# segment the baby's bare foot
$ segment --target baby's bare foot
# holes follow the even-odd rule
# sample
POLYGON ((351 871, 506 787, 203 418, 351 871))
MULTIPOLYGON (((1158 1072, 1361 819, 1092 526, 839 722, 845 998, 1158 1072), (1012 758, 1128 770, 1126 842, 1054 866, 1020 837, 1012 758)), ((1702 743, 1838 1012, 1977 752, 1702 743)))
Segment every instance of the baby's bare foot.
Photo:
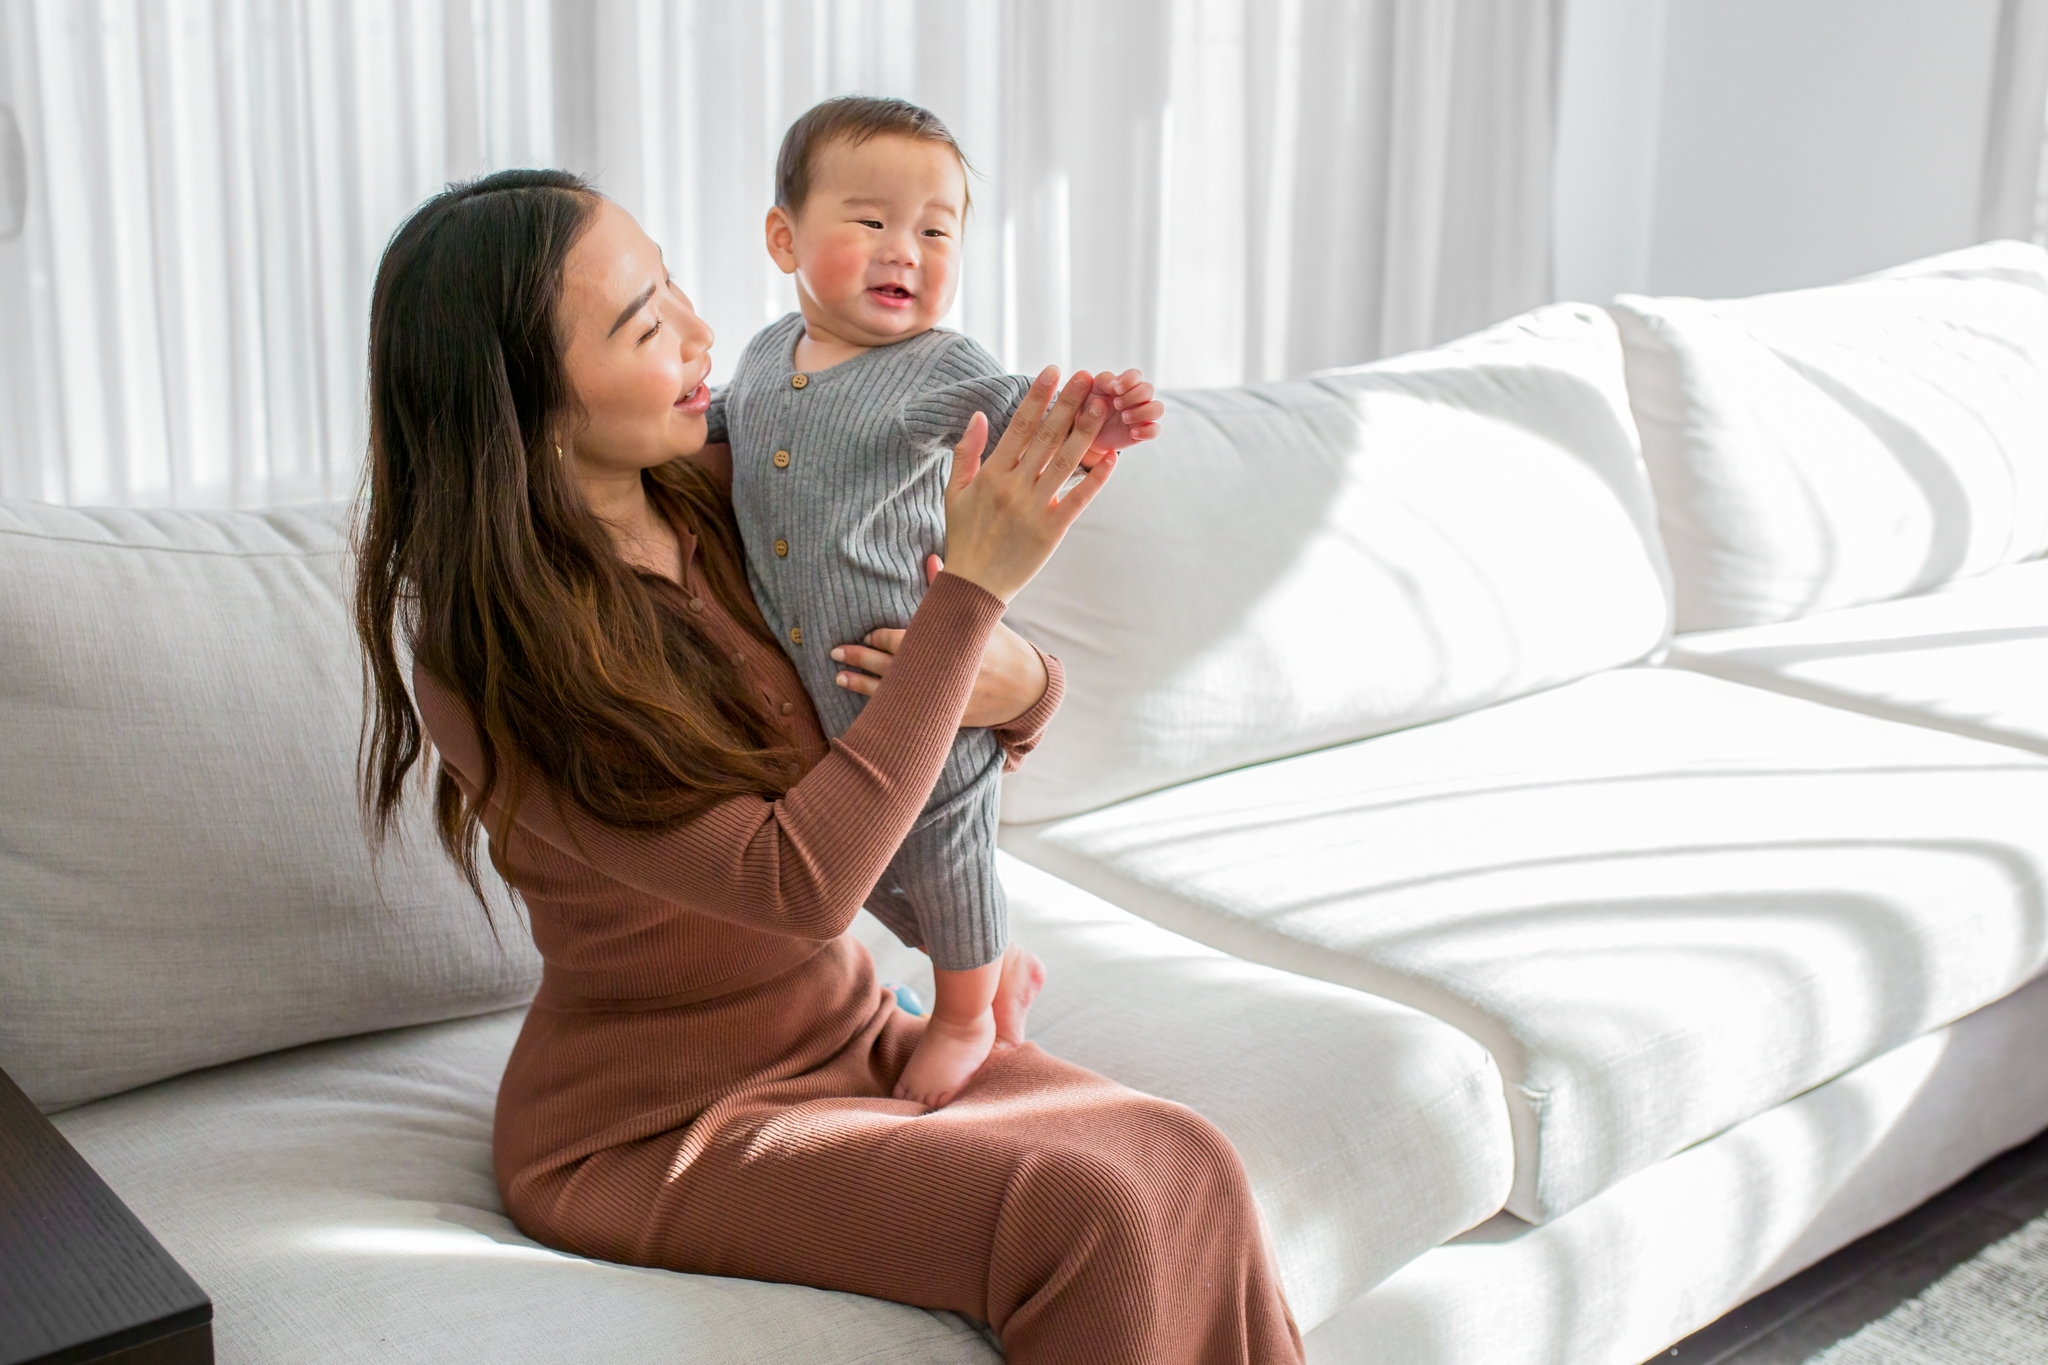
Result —
POLYGON ((996 1029, 996 1045, 1000 1047, 1018 1047, 1026 1040, 1026 1016, 1045 982, 1045 970, 1040 960, 1031 953, 1012 943, 1007 949, 998 986, 991 1007, 996 1029))
POLYGON ((966 1023, 950 1022, 935 1016, 927 1021, 925 1032, 893 1091, 895 1098, 915 1101, 936 1109, 951 1102, 988 1057, 997 1038, 993 1012, 986 1010, 966 1023))

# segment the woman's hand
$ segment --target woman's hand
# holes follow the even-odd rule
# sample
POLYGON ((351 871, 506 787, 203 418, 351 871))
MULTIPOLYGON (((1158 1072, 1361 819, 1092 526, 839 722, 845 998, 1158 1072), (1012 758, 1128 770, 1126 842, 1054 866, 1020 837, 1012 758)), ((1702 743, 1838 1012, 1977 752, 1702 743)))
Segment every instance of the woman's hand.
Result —
MULTIPOLYGON (((963 728, 1000 727, 1018 718, 1041 700, 1049 683, 1043 658, 1033 646, 1000 622, 989 638, 961 724, 963 728)), ((838 685, 867 697, 876 694, 906 633, 901 629, 881 629, 870 633, 863 643, 840 646, 831 651, 832 660, 848 666, 836 675, 838 685)), ((928 583, 945 566, 936 554, 927 558, 926 573, 928 583)))
POLYGON ((987 443, 987 420, 977 412, 956 448, 952 475, 946 494, 948 570, 1007 602, 1040 570, 1076 518, 1106 482, 1117 461, 1112 451, 1061 497, 1060 490, 1110 416, 1110 402, 1092 394, 1092 376, 1077 373, 1053 401, 1059 370, 1049 366, 1035 381, 994 451, 981 458, 987 443))

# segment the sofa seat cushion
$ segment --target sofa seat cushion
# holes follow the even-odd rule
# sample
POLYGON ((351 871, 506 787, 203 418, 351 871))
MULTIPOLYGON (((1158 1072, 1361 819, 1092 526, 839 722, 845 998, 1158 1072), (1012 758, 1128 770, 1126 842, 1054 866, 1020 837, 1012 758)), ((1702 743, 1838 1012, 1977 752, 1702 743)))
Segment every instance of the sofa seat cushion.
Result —
POLYGON ((2048 561, 2033 561, 1942 587, 1931 593, 1770 626, 1686 635, 1676 640, 1667 662, 1745 683, 1998 742, 2048 753, 2048 561))
POLYGON ((37 1103, 51 1111, 181 1072, 310 1041, 497 1010, 531 997, 540 964, 519 920, 500 899, 496 937, 463 881, 437 848, 425 800, 410 801, 381 863, 372 861, 355 800, 354 772, 362 713, 361 658, 345 604, 347 504, 256 512, 132 511, 0 502, 0 945, 0 1064, 37 1103))
POLYGON ((1630 1174, 2006 993, 2038 971, 2048 950, 2041 876, 2048 867, 2048 761, 2036 755, 1860 715, 1684 671, 1648 667, 1618 671, 1450 721, 1214 777, 1071 819, 1003 829, 1011 851, 1154 921, 1242 956, 1414 1004, 1472 1034, 1500 1063, 1516 1128, 1515 1213, 1539 1222, 1562 1213, 1630 1174))
POLYGON ((1001 1359, 972 1324, 951 1316, 812 1288, 673 1274, 586 1260, 534 1244, 504 1217, 491 1170, 490 1131, 496 1084, 524 1014, 522 1010, 306 1047, 169 1081, 65 1112, 54 1121, 213 1299, 216 1357, 223 1365, 369 1361, 427 1365, 482 1361, 551 1365, 579 1361, 775 1365, 903 1358, 978 1365, 1001 1359))
POLYGON ((1986 243, 1841 285, 1729 300, 1621 296, 1612 307, 1625 347, 1627 383, 1673 572, 1679 632, 1760 625, 1914 593, 2048 550, 2048 253, 2028 242, 1986 243))
MULTIPOLYGON (((1006 854, 997 860, 1008 896, 1013 936, 1046 961, 1049 983, 1031 1015, 1031 1036, 1051 1052, 1144 1092, 1186 1104, 1216 1123, 1236 1145, 1258 1197, 1292 1311, 1304 1332, 1365 1286, 1503 1206, 1513 1174, 1513 1146, 1496 1063, 1476 1041, 1423 1012, 1341 986, 1248 962, 1166 930, 1006 854)), ((865 940, 885 978, 929 986, 929 961, 862 915, 865 940)))
MULTIPOLYGON (((1553 1223, 1531 1228, 1505 1215, 1416 1261, 1305 1337, 1310 1365, 1637 1365, 1744 1301, 1916 1206, 1998 1153, 2022 1143, 2048 1125, 2048 1069, 2039 1065, 2040 1039, 2048 1030, 2048 982, 2038 982, 1942 1030, 1915 1040, 1633 1177, 1553 1223)), ((1732 1359, 1749 1362, 1811 1359, 1795 1342, 1750 1337, 1732 1359)), ((1911 1359, 1983 1362, 2022 1359, 1960 1341, 1952 1353, 1911 1359)))
MULTIPOLYGON (((810 1288, 682 1275, 584 1260, 534 1244, 506 1221, 493 1180, 489 1145, 494 1091, 522 1017, 515 1012, 324 1043, 178 1078, 62 1113, 58 1125, 213 1297, 222 1362, 663 1362, 985 1362, 1000 1359, 973 1325, 951 1316, 810 1288)), ((1239 1147, 1263 1211, 1292 1305, 1305 1331, 1422 1252, 1496 1211, 1512 1176, 1511 1139, 1494 1064, 1472 1040, 1415 1010, 1230 958, 1130 916, 1032 869, 1005 862, 1015 933, 1045 956, 1050 980, 1032 1019, 1049 1049, 1209 1115, 1239 1147)), ((901 977, 916 969, 885 929, 863 914, 860 933, 901 977)))
POLYGON ((1428 351, 1296 381, 1175 393, 1161 439, 1131 452, 1055 557, 1011 606, 1010 624, 1064 660, 1070 680, 1065 702, 1031 761, 1004 782, 1005 818, 1035 821, 1065 816, 1185 780, 1441 718, 1644 658, 1665 644, 1670 622, 1667 569, 1623 380, 1620 344, 1608 316, 1585 305, 1552 305, 1428 351))

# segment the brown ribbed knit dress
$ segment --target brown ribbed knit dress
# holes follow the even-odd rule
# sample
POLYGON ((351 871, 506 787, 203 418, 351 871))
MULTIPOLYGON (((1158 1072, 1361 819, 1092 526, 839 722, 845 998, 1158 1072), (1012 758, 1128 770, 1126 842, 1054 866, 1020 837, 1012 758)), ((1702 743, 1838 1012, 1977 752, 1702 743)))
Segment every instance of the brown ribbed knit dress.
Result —
MULTIPOLYGON (((525 900, 545 974, 500 1086, 495 1135, 497 1177, 509 1214, 535 1239, 585 1255, 689 1272, 801 1283, 960 1312, 993 1324, 1013 1362, 1297 1362, 1302 1356, 1239 1160, 1225 1137, 1191 1110, 1125 1088, 1028 1046, 996 1053, 956 1102, 938 1111, 888 1097, 924 1026, 898 1009, 848 925, 933 787, 1003 603, 964 580, 942 573, 919 608, 886 684, 840 741, 829 745, 786 657, 724 614, 703 581, 696 540, 683 531, 684 585, 654 584, 668 609, 691 612, 755 683, 804 755, 806 771, 781 800, 734 799, 670 834, 622 833, 538 793, 522 802, 513 838, 492 857, 525 900)), ((421 712, 443 762, 466 788, 480 760, 464 706, 424 674, 415 677, 421 712)), ((1057 667, 1046 698, 1002 734, 1013 755, 1029 749, 1059 700, 1057 667)))

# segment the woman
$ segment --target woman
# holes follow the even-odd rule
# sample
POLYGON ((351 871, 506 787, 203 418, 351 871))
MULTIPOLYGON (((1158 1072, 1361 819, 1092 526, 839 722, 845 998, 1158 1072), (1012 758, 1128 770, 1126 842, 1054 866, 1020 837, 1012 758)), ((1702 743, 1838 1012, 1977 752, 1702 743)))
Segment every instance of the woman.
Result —
POLYGON ((355 609, 373 680, 364 801, 381 836, 429 739, 440 757, 434 796, 441 841, 476 886, 477 835, 528 909, 545 976, 502 1081, 494 1142, 498 1179, 510 1215, 535 1238, 585 1255, 685 1271, 812 1284, 961 1312, 992 1323, 1013 1361, 1299 1361, 1301 1343, 1278 1289, 1240 1163, 1220 1132, 1185 1108, 1136 1094, 1011 1038, 952 1105, 934 1110, 888 1097, 923 1024, 899 1010, 847 926, 925 800, 961 723, 994 724, 1020 755, 1057 703, 1057 671, 998 626, 1005 602, 1035 574, 1114 463, 1054 498, 1104 417, 1082 377, 1057 396, 1045 375, 985 465, 980 421, 961 443, 947 509, 948 561, 907 630, 876 641, 863 716, 831 746, 748 594, 730 511, 704 440, 710 336, 631 217, 562 172, 506 172, 447 192, 422 207, 391 241, 375 283, 371 347, 372 450, 355 609), (410 651, 416 711, 400 661, 410 651))

